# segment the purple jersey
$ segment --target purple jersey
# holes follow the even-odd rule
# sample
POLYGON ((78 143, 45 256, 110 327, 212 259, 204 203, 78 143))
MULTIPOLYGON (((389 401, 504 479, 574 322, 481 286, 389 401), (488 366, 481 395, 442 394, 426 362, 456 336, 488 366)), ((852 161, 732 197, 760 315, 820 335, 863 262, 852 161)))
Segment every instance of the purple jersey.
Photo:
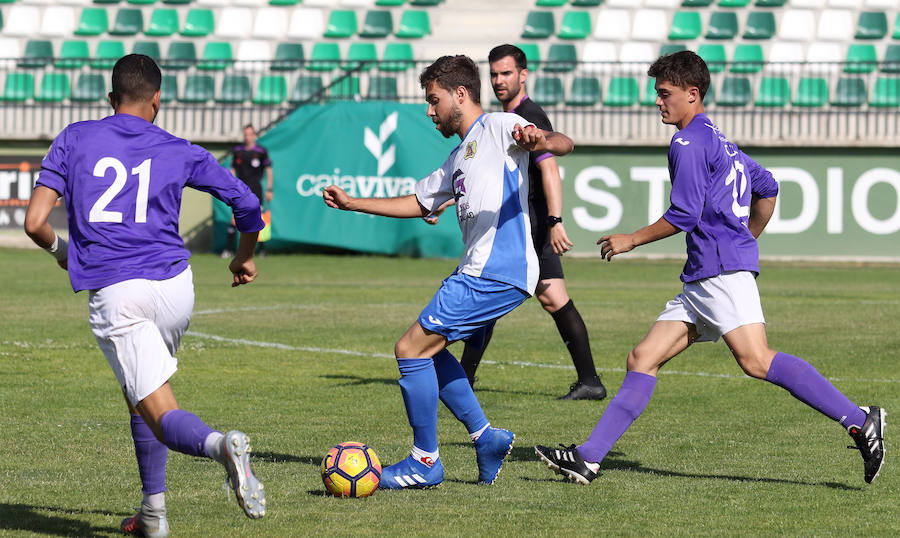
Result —
POLYGON ((165 280, 179 274, 187 267, 190 254, 185 247, 178 228, 182 193, 185 185, 209 193, 232 207, 237 227, 242 232, 260 231, 264 226, 258 201, 245 184, 235 178, 207 151, 169 133, 137 116, 119 113, 100 120, 77 122, 68 126, 57 136, 42 163, 42 170, 36 183, 52 189, 65 197, 69 226, 68 272, 74 290, 97 289, 129 279, 165 280))
POLYGON ((746 270, 758 273, 758 244, 747 226, 752 195, 767 199, 777 195, 778 185, 770 173, 741 151, 722 134, 706 115, 701 113, 696 115, 687 126, 673 135, 668 156, 669 170, 672 186, 669 208, 663 216, 670 223, 686 233, 687 259, 681 278, 684 283, 718 275, 727 271, 746 270))

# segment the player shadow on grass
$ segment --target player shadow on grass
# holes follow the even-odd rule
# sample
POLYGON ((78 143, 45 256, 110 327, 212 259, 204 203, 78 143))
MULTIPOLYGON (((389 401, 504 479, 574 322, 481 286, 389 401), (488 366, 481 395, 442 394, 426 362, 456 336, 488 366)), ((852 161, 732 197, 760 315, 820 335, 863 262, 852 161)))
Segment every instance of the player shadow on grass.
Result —
POLYGON ((375 384, 383 384, 396 386, 398 382, 397 378, 376 378, 352 375, 324 375, 318 376, 323 379, 340 380, 346 380, 346 383, 339 384, 336 386, 355 386, 375 384))
POLYGON ((253 451, 252 456, 254 461, 270 463, 291 463, 320 464, 322 458, 316 458, 300 456, 289 454, 270 452, 261 452, 253 451))
POLYGON ((0 531, 26 531, 55 536, 74 536, 93 537, 105 536, 122 533, 117 526, 102 527, 96 527, 87 522, 74 518, 44 514, 50 512, 62 514, 98 514, 127 517, 133 513, 116 513, 108 511, 73 509, 68 509, 60 507, 0 503, 0 531))

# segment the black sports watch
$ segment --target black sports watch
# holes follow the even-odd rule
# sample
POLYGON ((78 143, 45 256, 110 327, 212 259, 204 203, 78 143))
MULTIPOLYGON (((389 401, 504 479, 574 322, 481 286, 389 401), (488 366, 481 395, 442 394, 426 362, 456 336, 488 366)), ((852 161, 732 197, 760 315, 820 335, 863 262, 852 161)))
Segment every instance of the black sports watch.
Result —
POLYGON ((562 223, 563 219, 561 217, 555 216, 548 216, 546 220, 546 221, 548 228, 552 228, 554 226, 559 223, 562 223))

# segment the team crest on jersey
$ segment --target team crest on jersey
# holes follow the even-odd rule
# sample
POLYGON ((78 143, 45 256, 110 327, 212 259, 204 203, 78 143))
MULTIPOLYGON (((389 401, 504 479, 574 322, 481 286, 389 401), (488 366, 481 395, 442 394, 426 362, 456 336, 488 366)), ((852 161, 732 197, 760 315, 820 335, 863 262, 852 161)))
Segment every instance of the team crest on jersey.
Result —
POLYGON ((477 146, 476 141, 470 141, 466 146, 465 150, 464 159, 469 159, 474 157, 476 153, 477 146))

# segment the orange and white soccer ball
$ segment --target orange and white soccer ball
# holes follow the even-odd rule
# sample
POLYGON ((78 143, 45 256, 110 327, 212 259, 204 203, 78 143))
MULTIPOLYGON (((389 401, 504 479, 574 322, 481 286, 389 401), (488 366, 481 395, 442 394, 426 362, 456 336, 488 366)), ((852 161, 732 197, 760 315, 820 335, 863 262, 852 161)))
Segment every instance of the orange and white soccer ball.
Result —
POLYGON ((362 443, 356 442, 344 442, 331 447, 326 454, 322 462, 321 469, 323 482, 327 490, 336 497, 366 497, 374 493, 378 485, 382 470, 380 462, 373 449, 362 443))

